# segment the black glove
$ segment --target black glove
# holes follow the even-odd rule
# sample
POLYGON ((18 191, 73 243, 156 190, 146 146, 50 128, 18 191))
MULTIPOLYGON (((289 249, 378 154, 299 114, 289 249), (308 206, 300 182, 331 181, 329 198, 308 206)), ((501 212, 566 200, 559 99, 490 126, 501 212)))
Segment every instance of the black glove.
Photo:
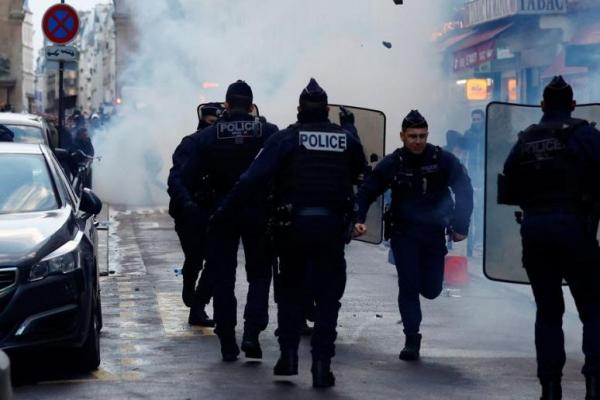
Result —
POLYGON ((349 124, 350 125, 354 125, 355 123, 355 117, 353 113, 345 107, 341 106, 340 108, 339 117, 341 126, 349 124))

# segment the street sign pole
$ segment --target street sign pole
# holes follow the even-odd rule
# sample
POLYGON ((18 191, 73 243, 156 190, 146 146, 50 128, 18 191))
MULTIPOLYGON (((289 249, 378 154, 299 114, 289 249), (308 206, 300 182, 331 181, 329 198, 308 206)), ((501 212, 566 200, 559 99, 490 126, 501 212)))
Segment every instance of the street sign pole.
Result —
MULTIPOLYGON (((64 85, 64 62, 60 60, 59 65, 59 104, 58 127, 58 131, 62 138, 64 127, 64 116, 65 112, 64 105, 64 93, 63 89, 64 85)), ((61 0, 61 4, 65 4, 65 0, 61 0)))
POLYGON ((59 65, 59 102, 58 106, 59 110, 58 121, 58 130, 62 134, 64 127, 64 118, 65 114, 64 99, 64 62, 60 60, 59 65))
POLYGON ((52 5, 45 13, 42 19, 42 29, 46 38, 57 46, 50 46, 46 47, 46 56, 48 60, 53 60, 58 62, 58 73, 59 77, 58 90, 58 127, 61 134, 65 128, 65 104, 64 81, 64 72, 68 65, 73 64, 80 57, 77 49, 72 46, 64 46, 74 40, 78 33, 80 23, 77 11, 72 7, 66 4, 66 0, 60 0, 59 4, 52 5))

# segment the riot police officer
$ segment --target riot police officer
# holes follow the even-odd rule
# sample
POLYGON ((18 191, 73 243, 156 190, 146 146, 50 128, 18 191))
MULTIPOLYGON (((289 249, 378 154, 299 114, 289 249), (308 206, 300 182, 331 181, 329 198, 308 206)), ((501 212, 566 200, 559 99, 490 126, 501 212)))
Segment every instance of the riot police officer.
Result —
POLYGON ((193 150, 193 144, 201 130, 214 124, 220 114, 220 105, 216 103, 210 103, 201 108, 202 117, 197 132, 191 135, 184 137, 172 156, 173 164, 169 174, 168 183, 168 192, 170 196, 169 213, 175 220, 175 230, 178 235, 185 258, 182 270, 183 280, 182 298, 185 305, 190 308, 188 323, 194 325, 212 327, 215 323, 209 317, 205 310, 213 294, 214 269, 203 268, 205 256, 206 229, 209 215, 215 205, 211 190, 205 185, 197 186, 190 203, 186 205, 187 195, 190 189, 185 186, 182 180, 181 173, 193 150))
MULTIPOLYGON (((207 244, 207 267, 215 271, 214 302, 215 332, 220 339, 223 361, 235 361, 240 353, 235 334, 237 319, 237 302, 234 291, 236 275, 238 246, 241 238, 246 260, 246 271, 249 288, 244 317, 245 321, 242 348, 248 358, 263 358, 258 335, 268 326, 268 302, 271 279, 272 257, 270 253, 266 234, 267 216, 265 201, 267 195, 266 188, 258 189, 235 216, 212 224, 207 244)), ((183 171, 183 181, 192 188, 207 185, 213 191, 217 205, 256 157, 265 142, 279 128, 263 119, 250 114, 253 109, 253 92, 245 81, 237 81, 229 86, 226 96, 225 112, 215 125, 204 130, 193 139, 193 152, 183 171)))
POLYGON ((565 363, 564 336, 562 329, 562 319, 565 309, 561 285, 565 279, 573 295, 583 326, 583 351, 586 359, 583 371, 587 384, 587 400, 600 399, 600 262, 600 251, 596 238, 597 233, 600 172, 600 133, 586 121, 570 117, 575 108, 572 89, 560 76, 554 78, 544 90, 542 108, 544 114, 540 122, 520 133, 518 141, 505 162, 504 173, 499 179, 498 196, 499 203, 517 205, 523 210, 521 232, 523 249, 522 260, 530 281, 537 306, 535 337, 539 377, 542 387, 542 400, 562 399, 561 386, 562 369, 565 363))
POLYGON ((274 375, 285 376, 298 375, 298 350, 306 293, 304 280, 310 275, 316 307, 314 331, 312 338, 312 363, 313 387, 320 388, 334 386, 335 379, 330 367, 335 351, 336 328, 341 299, 345 290, 346 276, 344 250, 350 215, 353 209, 353 185, 367 165, 360 142, 350 133, 329 121, 328 96, 313 78, 312 79, 299 98, 298 122, 270 138, 257 159, 242 177, 224 203, 219 214, 225 214, 237 204, 242 204, 253 190, 272 180, 279 217, 275 240, 280 263, 277 292, 279 340, 281 355, 274 369, 274 375), (310 274, 305 273, 308 267, 312 269, 310 274))
POLYGON ((454 242, 463 241, 467 236, 470 217, 473 207, 473 189, 465 169, 453 154, 427 143, 428 133, 428 123, 418 111, 414 110, 407 115, 402 124, 401 138, 404 146, 384 158, 367 178, 357 194, 359 208, 356 234, 366 234, 365 220, 370 204, 388 189, 392 192, 390 211, 386 218, 386 236, 391 237, 391 246, 398 274, 399 293, 398 302, 406 337, 405 346, 398 357, 402 360, 413 361, 419 358, 421 342, 420 326, 422 318, 420 303, 420 295, 428 299, 436 299, 442 291, 445 255, 447 251, 445 233, 449 231, 454 242), (450 192, 454 194, 455 202, 450 192))

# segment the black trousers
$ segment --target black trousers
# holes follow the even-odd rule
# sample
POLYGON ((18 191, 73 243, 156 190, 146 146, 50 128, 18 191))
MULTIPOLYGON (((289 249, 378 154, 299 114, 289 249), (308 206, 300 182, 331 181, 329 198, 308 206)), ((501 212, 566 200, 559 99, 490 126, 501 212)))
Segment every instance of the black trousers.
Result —
POLYGON ((195 287, 194 306, 204 307, 209 303, 213 295, 214 287, 214 270, 207 267, 203 268, 205 257, 206 234, 204 230, 198 230, 207 225, 204 223, 199 223, 195 226, 190 226, 188 222, 175 221, 175 230, 179 238, 185 259, 182 270, 182 274, 186 280, 190 280, 194 282, 199 281, 195 287), (200 280, 197 279, 200 274, 200 280))
POLYGON ((443 285, 445 256, 447 252, 444 227, 409 226, 403 225, 391 236, 391 246, 398 275, 398 305, 404 328, 404 334, 410 335, 419 333, 422 316, 420 301, 420 296, 430 299, 435 299, 440 295, 443 285))
POLYGON ((346 283, 346 264, 344 258, 344 223, 343 218, 336 216, 295 217, 290 227, 282 228, 276 233, 276 244, 279 257, 279 266, 277 295, 278 301, 278 315, 279 343, 282 350, 298 350, 301 326, 304 320, 307 297, 311 291, 315 302, 315 322, 311 345, 313 358, 317 360, 328 360, 335 356, 335 347, 337 320, 346 283))
POLYGON ((207 261, 210 269, 214 270, 215 281, 214 300, 214 318, 216 325, 216 333, 219 337, 234 335, 237 322, 237 300, 235 294, 236 273, 238 262, 237 256, 240 239, 243 245, 246 262, 245 266, 247 279, 249 286, 244 314, 244 333, 249 334, 257 334, 267 328, 269 318, 268 313, 269 294, 272 274, 272 262, 273 258, 266 230, 266 218, 259 212, 248 210, 237 218, 221 222, 208 233, 207 261))
POLYGON ((600 375, 600 253, 595 232, 591 232, 589 220, 584 216, 564 214, 526 216, 521 227, 523 250, 523 264, 528 274, 537 306, 535 330, 535 341, 537 354, 538 376, 542 381, 560 377, 566 360, 562 322, 565 307, 562 288, 564 279, 567 283, 575 301, 580 318, 583 324, 583 351, 585 355, 585 364, 582 372, 586 375, 600 375))

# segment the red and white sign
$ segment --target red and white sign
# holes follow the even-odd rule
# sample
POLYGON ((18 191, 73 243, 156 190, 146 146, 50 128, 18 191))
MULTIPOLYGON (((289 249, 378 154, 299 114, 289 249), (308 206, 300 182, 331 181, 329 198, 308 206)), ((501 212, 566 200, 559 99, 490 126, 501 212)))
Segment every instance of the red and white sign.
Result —
POLYGON ((454 54, 454 70, 455 72, 475 67, 492 60, 496 59, 496 49, 495 40, 485 42, 476 46, 461 50, 454 54))
POLYGON ((78 34, 80 23, 77 11, 72 7, 66 4, 55 4, 48 9, 44 15, 42 21, 42 27, 45 37, 50 41, 59 45, 63 45, 72 41, 78 34))

